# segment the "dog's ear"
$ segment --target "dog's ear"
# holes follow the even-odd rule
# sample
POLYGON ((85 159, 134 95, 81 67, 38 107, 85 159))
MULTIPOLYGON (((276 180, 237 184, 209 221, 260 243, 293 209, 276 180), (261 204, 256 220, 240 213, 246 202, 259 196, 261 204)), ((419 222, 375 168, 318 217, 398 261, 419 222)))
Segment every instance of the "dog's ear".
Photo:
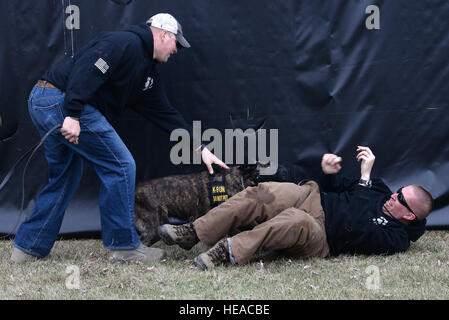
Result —
POLYGON ((260 171, 260 169, 264 168, 268 168, 270 164, 268 163, 270 162, 263 162, 257 161, 256 166, 257 164, 257 170, 260 171))

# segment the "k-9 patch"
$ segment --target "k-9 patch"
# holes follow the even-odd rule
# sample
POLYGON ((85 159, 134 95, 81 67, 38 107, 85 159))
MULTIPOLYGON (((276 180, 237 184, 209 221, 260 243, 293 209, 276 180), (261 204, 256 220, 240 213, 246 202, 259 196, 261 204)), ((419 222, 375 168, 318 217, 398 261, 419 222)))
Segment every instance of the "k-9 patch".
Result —
POLYGON ((226 187, 225 186, 224 181, 209 181, 209 196, 211 207, 215 207, 222 203, 226 201, 229 197, 226 191, 226 187))

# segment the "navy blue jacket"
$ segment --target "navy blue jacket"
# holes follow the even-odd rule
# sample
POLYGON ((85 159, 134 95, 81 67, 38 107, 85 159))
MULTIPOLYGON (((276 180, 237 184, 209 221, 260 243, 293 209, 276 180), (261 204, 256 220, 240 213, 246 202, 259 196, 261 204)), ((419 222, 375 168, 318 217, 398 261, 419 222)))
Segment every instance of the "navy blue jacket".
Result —
POLYGON ((426 219, 407 225, 387 215, 382 212, 382 206, 392 193, 381 179, 373 179, 371 189, 358 184, 359 179, 349 179, 337 174, 335 175, 323 175, 320 184, 323 208, 325 212, 325 221, 326 233, 331 255, 337 255, 342 253, 357 254, 392 254, 406 251, 410 245, 410 241, 416 241, 425 231, 426 219))
POLYGON ((169 102, 157 71, 157 63, 153 58, 154 45, 152 32, 146 24, 132 25, 123 31, 103 32, 79 50, 73 58, 67 58, 46 73, 43 78, 56 86, 66 93, 65 106, 69 116, 80 117, 86 103, 98 108, 108 119, 121 114, 127 108, 133 109, 158 126, 169 132, 174 129, 179 128, 188 129, 192 138, 192 127, 186 123, 182 116, 169 102))

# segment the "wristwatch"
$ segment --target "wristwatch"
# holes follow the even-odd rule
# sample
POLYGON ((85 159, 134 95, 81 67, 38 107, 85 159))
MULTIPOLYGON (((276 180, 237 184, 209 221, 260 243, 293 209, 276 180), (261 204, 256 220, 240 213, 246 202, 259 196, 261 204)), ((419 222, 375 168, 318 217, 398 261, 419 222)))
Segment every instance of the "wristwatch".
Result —
POLYGON ((360 179, 359 181, 359 185, 363 185, 362 186, 370 188, 372 186, 372 182, 371 179, 369 180, 360 179))

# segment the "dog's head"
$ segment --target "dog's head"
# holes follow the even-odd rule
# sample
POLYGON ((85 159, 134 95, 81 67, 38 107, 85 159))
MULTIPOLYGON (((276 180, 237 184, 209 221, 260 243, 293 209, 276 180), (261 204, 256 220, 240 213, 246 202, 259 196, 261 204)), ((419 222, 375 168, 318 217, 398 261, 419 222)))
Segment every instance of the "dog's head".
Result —
POLYGON ((260 164, 260 163, 256 165, 259 174, 257 178, 257 183, 272 181, 279 182, 289 182, 290 180, 290 176, 288 168, 282 165, 278 165, 277 170, 274 174, 270 175, 263 174, 260 174, 262 168, 265 168, 269 166, 269 164, 260 164))
POLYGON ((228 170, 226 170, 214 165, 214 175, 221 176, 225 175, 227 181, 231 184, 235 184, 245 188, 249 186, 256 186, 258 183, 271 181, 284 182, 289 182, 289 172, 286 166, 279 165, 277 170, 275 174, 271 175, 261 175, 261 170, 267 166, 263 164, 257 163, 255 164, 248 164, 233 166, 228 170))
POLYGON ((262 175, 261 172, 262 169, 267 167, 269 165, 267 164, 256 163, 258 164, 254 164, 244 165, 239 166, 239 170, 242 172, 242 176, 246 178, 249 181, 253 181, 253 185, 257 185, 258 183, 272 181, 281 182, 285 182, 289 181, 289 173, 287 167, 282 165, 278 165, 277 171, 271 175, 262 175))

